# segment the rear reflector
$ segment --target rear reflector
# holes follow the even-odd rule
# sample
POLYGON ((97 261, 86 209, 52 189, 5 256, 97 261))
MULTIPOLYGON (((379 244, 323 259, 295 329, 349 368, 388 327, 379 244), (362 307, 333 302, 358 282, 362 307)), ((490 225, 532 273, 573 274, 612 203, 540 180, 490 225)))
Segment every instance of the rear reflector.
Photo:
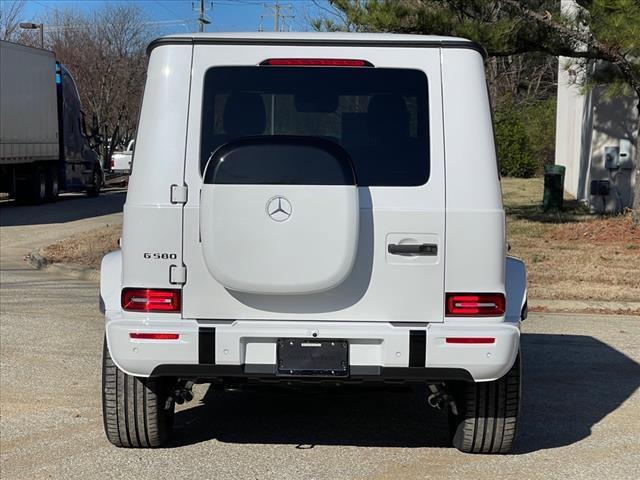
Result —
POLYGON ((126 288, 122 290, 121 299, 121 305, 124 310, 128 311, 151 312, 179 312, 181 307, 181 291, 177 289, 148 289, 126 288))
POLYGON ((446 337, 446 344, 495 344, 495 338, 489 337, 446 337))
POLYGON ((446 316, 456 316, 460 317, 469 316, 502 316, 505 312, 505 296, 500 293, 447 293, 446 298, 446 316))
POLYGON ((260 65, 281 66, 322 66, 345 67, 374 67, 371 63, 365 60, 351 59, 326 59, 304 58, 277 58, 275 59, 267 59, 260 63, 260 65))
POLYGON ((137 333, 133 332, 129 334, 131 339, 138 339, 159 340, 179 340, 180 335, 176 333, 137 333))

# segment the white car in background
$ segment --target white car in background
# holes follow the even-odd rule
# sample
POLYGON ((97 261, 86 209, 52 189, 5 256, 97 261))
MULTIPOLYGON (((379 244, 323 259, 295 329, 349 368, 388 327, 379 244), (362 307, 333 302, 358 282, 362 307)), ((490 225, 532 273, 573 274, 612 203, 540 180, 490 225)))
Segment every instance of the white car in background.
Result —
POLYGON ((117 151, 112 154, 111 159, 111 171, 114 173, 126 174, 130 174, 131 170, 131 166, 134 146, 136 140, 131 140, 124 151, 117 151))

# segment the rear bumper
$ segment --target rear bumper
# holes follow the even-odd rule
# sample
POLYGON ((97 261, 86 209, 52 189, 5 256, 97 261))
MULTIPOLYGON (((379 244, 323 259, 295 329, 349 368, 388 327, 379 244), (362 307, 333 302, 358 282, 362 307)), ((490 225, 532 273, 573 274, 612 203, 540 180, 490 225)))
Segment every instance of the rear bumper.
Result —
MULTIPOLYGON (((192 320, 170 320, 159 317, 141 315, 139 319, 124 318, 108 311, 106 329, 108 346, 113 360, 121 370, 135 376, 176 376, 205 379, 240 377, 261 380, 296 380, 289 377, 279 377, 276 372, 276 342, 278 338, 348 339, 350 374, 348 380, 399 381, 434 381, 445 380, 490 381, 501 377, 511 368, 518 352, 520 331, 517 324, 508 323, 464 324, 449 325, 444 323, 400 324, 367 322, 252 321, 248 320, 207 322, 192 320), (177 340, 148 340, 130 339, 130 333, 179 333, 177 340), (492 344, 452 344, 445 341, 452 337, 488 337, 496 339, 492 344)), ((314 377, 300 377, 299 380, 318 380, 314 377)))

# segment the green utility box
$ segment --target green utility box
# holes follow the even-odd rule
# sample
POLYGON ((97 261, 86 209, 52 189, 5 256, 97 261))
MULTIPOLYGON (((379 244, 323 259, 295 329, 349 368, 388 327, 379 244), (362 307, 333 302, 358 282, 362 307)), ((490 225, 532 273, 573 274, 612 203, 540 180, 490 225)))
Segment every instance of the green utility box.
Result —
POLYGON ((557 210, 561 210, 563 206, 564 181, 566 167, 559 165, 545 165, 544 170, 544 185, 543 206, 543 210, 546 211, 554 209, 557 210))

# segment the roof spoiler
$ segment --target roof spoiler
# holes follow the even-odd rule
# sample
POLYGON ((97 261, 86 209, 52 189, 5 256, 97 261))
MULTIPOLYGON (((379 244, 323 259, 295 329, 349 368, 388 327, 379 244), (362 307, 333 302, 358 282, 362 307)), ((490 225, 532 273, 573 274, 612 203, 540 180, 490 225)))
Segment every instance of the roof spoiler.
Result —
POLYGON ((476 51, 482 55, 483 59, 487 59, 487 52, 483 46, 475 42, 467 40, 452 40, 448 39, 438 40, 367 40, 355 38, 351 40, 346 39, 290 38, 233 38, 211 37, 161 37, 152 41, 147 48, 146 52, 149 56, 154 48, 164 45, 191 45, 202 44, 233 45, 271 45, 302 46, 353 46, 390 47, 419 48, 439 48, 470 49, 476 51))

